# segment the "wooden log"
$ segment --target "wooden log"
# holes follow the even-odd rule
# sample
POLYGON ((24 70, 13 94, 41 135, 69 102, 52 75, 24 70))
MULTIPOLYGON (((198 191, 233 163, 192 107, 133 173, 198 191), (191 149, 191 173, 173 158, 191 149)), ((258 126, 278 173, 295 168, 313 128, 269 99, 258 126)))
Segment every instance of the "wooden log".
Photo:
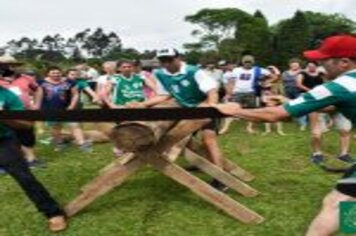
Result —
POLYGON ((195 153, 189 149, 186 149, 184 155, 184 156, 190 164, 197 167, 209 175, 218 180, 227 186, 236 191, 242 195, 246 197, 254 197, 258 195, 258 191, 254 189, 245 183, 236 178, 210 162, 205 158, 195 153))
POLYGON ((131 175, 135 172, 142 166, 146 164, 139 159, 140 158, 136 158, 125 165, 115 166, 109 170, 108 170, 103 174, 94 179, 86 188, 84 192, 82 193, 65 207, 65 211, 68 217, 73 216, 100 197, 104 195, 114 188, 120 185, 131 175))
POLYGON ((262 223, 264 220, 264 218, 255 212, 243 205, 234 200, 222 192, 215 189, 208 184, 196 177, 192 175, 177 165, 155 155, 157 152, 157 150, 151 150, 150 153, 146 153, 144 159, 156 169, 181 184, 188 188, 196 194, 225 212, 234 218, 248 224, 253 224, 262 223))
MULTIPOLYGON (((227 158, 224 158, 223 162, 224 166, 224 170, 231 174, 232 175, 240 179, 245 182, 250 182, 254 180, 255 178, 251 173, 247 171, 242 168, 237 164, 231 161, 227 158)), ((195 139, 191 139, 191 140, 186 147, 201 156, 206 157, 208 156, 206 149, 203 145, 196 140, 195 139)))
POLYGON ((160 138, 176 123, 173 121, 159 121, 157 122, 124 122, 115 127, 111 134, 111 138, 116 146, 120 149, 126 152, 131 152, 142 151, 146 150, 157 143, 160 138))

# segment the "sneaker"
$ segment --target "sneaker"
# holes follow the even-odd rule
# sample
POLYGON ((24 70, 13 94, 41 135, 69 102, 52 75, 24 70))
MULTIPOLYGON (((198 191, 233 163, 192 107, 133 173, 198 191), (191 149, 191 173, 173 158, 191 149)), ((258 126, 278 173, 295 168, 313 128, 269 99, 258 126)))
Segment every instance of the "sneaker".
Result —
POLYGON ((7 173, 4 168, 0 168, 0 175, 6 175, 7 173))
POLYGON ((324 157, 322 154, 314 154, 313 156, 312 154, 311 161, 315 164, 319 164, 323 163, 325 158, 324 157))
POLYGON ((228 190, 228 187, 219 181, 215 179, 210 183, 211 186, 218 190, 222 192, 224 192, 228 190))
POLYGON ((92 143, 87 141, 88 142, 86 142, 79 146, 79 148, 82 152, 86 152, 87 153, 92 152, 92 143))
POLYGON ((338 159, 344 162, 353 164, 356 163, 356 159, 354 159, 348 154, 344 154, 346 155, 342 155, 337 158, 338 159))
POLYGON ((50 231, 55 233, 56 232, 64 231, 67 227, 67 223, 65 217, 63 216, 55 216, 57 217, 53 217, 48 220, 48 227, 50 231))
POLYGON ((36 159, 36 160, 29 162, 28 161, 28 166, 31 168, 45 168, 48 166, 44 163, 46 162, 41 161, 36 159))

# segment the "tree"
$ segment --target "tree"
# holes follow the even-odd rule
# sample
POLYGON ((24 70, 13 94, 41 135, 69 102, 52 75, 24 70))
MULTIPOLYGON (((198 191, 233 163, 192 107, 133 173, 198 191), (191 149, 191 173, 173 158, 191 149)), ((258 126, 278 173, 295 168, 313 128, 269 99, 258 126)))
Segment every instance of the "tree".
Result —
POLYGON ((281 26, 277 33, 276 38, 275 58, 275 63, 280 66, 285 66, 290 59, 297 57, 302 57, 302 52, 309 47, 311 32, 309 23, 306 18, 304 13, 300 11, 297 11, 293 18, 286 20, 281 26))

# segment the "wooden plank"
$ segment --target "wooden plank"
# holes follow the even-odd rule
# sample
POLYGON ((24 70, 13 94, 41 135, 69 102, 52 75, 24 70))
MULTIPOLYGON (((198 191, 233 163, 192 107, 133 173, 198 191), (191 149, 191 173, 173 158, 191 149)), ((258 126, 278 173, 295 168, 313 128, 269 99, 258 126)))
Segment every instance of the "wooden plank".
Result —
MULTIPOLYGON (((108 172, 111 172, 113 168, 114 169, 122 165, 124 165, 128 163, 129 162, 134 159, 135 155, 136 154, 130 153, 126 153, 128 154, 124 154, 122 157, 118 158, 114 161, 99 171, 99 175, 104 175, 108 172)), ((81 188, 81 192, 83 192, 87 190, 89 187, 90 189, 93 183, 92 182, 86 185, 81 188)))
POLYGON ((171 162, 175 162, 179 157, 181 155, 185 148, 187 143, 188 143, 191 138, 191 136, 189 136, 187 137, 181 141, 176 145, 174 146, 169 150, 163 153, 163 157, 171 162))
MULTIPOLYGON (((254 180, 255 178, 251 173, 245 170, 239 166, 235 163, 226 158, 223 159, 224 169, 225 171, 238 178, 245 182, 250 182, 254 180)), ((201 156, 206 157, 207 157, 207 152, 204 146, 196 140, 192 139, 191 140, 187 146, 190 150, 196 153, 201 156)))
POLYGON ((224 169, 232 175, 246 182, 250 182, 254 180, 256 178, 252 174, 239 166, 235 163, 226 158, 223 160, 224 168, 224 169))
POLYGON ((146 163, 143 163, 139 158, 135 158, 135 159, 125 165, 121 165, 111 169, 107 171, 102 175, 101 175, 96 178, 90 183, 90 187, 87 187, 83 193, 82 193, 65 207, 65 211, 68 217, 75 215, 98 198, 104 195, 114 188, 120 185, 131 175, 146 163))
POLYGON ((184 157, 194 166, 196 166, 203 171, 214 178, 218 180, 227 186, 241 194, 246 197, 254 197, 258 195, 258 191, 254 189, 245 183, 234 177, 217 166, 213 164, 207 160, 203 157, 200 156, 192 151, 186 148, 184 157))
POLYGON ((199 196, 225 212, 234 218, 248 224, 253 224, 262 223, 264 220, 264 218, 255 212, 243 205, 234 200, 222 192, 215 189, 208 184, 196 177, 191 174, 175 164, 168 161, 160 157, 154 156, 156 152, 154 151, 145 156, 145 158, 153 167, 174 180, 186 187, 199 196))

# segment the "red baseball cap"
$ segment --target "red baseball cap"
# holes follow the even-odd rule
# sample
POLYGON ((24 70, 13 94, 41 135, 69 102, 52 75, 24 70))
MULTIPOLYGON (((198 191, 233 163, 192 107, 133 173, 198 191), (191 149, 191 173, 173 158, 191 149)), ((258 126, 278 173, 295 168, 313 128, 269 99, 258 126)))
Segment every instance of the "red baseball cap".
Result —
POLYGON ((328 38, 324 40, 319 49, 307 51, 304 52, 304 56, 309 60, 320 60, 332 58, 356 58, 356 37, 351 35, 341 35, 337 36, 333 36, 328 38))

